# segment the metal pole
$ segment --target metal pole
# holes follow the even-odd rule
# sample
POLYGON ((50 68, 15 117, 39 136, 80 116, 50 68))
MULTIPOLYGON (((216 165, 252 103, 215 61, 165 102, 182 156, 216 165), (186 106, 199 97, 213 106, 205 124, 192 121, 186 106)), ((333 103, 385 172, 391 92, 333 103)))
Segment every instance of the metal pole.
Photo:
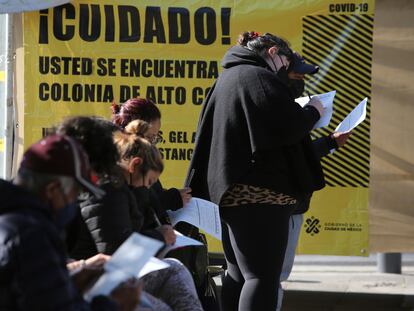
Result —
POLYGON ((384 273, 388 273, 401 274, 402 260, 402 254, 400 253, 378 253, 377 256, 377 264, 378 272, 384 273))
POLYGON ((7 14, 7 20, 6 24, 7 30, 7 44, 6 67, 6 112, 5 119, 6 123, 5 132, 5 161, 6 159, 5 168, 5 175, 6 179, 10 179, 12 173, 13 153, 14 119, 14 61, 15 57, 13 35, 14 35, 13 14, 7 14))

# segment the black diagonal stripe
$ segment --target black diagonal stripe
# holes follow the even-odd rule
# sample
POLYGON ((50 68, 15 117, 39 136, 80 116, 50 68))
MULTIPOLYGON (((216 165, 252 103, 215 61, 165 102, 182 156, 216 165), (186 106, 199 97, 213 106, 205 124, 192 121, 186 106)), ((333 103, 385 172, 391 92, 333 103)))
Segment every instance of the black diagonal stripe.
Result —
POLYGON ((332 186, 336 186, 338 185, 342 187, 349 185, 350 184, 346 181, 344 181, 342 177, 337 175, 333 172, 331 172, 329 168, 324 168, 325 180, 328 184, 332 186))
POLYGON ((360 131, 354 131, 352 136, 352 140, 357 143, 361 145, 369 145, 369 139, 367 139, 367 135, 361 135, 360 131))
POLYGON ((329 34, 331 34, 331 29, 327 26, 326 26, 329 30, 323 29, 319 26, 311 22, 306 23, 308 24, 304 24, 304 27, 311 29, 327 42, 331 43, 332 44, 328 44, 334 49, 338 50, 338 53, 347 54, 348 54, 354 58, 359 60, 362 64, 369 65, 369 63, 360 56, 360 54, 354 52, 354 51, 351 47, 349 42, 347 42, 347 37, 344 35, 338 36, 335 41, 330 38, 327 37, 325 33, 321 32, 324 30, 329 34), (314 27, 315 28, 311 28, 310 25, 314 27), (338 46, 339 44, 340 48, 339 50, 338 46))
POLYGON ((358 156, 362 158, 365 157, 368 159, 369 159, 369 153, 367 153, 367 147, 365 146, 362 147, 355 144, 351 141, 348 146, 347 151, 347 152, 351 153, 352 152, 356 154, 358 156))
MULTIPOLYGON (((354 86, 347 81, 347 76, 345 75, 337 75, 335 71, 332 70, 328 72, 330 73, 324 77, 325 82, 330 82, 332 86, 333 85, 338 85, 339 83, 345 86, 349 93, 355 92, 357 91, 354 86), (336 81, 333 80, 333 78, 336 78, 336 81)), ((354 83, 357 84, 362 89, 364 89, 366 93, 364 94, 362 91, 358 93, 360 96, 367 97, 364 95, 370 93, 370 90, 365 88, 365 86, 360 84, 361 83, 354 83)), ((352 80, 353 82, 356 80, 352 80)))
MULTIPOLYGON (((365 30, 365 32, 362 32, 358 30, 359 29, 355 27, 353 30, 360 40, 362 41, 363 45, 361 46, 359 42, 351 38, 351 42, 354 44, 358 44, 361 50, 367 49, 366 48, 366 46, 372 46, 372 43, 364 37, 368 34, 371 36, 372 34, 372 30, 365 30)), ((348 21, 341 20, 338 16, 331 16, 334 18, 329 21, 333 22, 331 23, 338 26, 336 27, 340 27, 340 25, 344 25, 345 27, 345 23, 348 23, 348 21)), ((350 21, 354 24, 355 24, 355 20, 350 21)))
MULTIPOLYGON (((336 98, 337 96, 340 103, 344 103, 342 105, 355 108, 356 104, 360 102, 361 101, 361 97, 359 97, 359 98, 355 96, 354 98, 349 97, 348 93, 337 92, 336 98), (349 102, 349 104, 344 104, 347 102, 349 102)), ((365 97, 364 95, 363 99, 365 97)))
POLYGON ((343 165, 343 163, 349 164, 347 166, 347 167, 350 173, 351 173, 357 177, 356 181, 360 181, 361 180, 367 183, 369 182, 368 177, 369 177, 367 173, 364 171, 362 172, 357 170, 359 169, 353 164, 347 161, 336 161, 338 160, 334 157, 333 156, 330 160, 331 163, 334 163, 339 166, 343 165))
POLYGON ((348 174, 360 175, 359 176, 360 178, 364 178, 368 176, 368 170, 365 169, 361 170, 362 166, 361 165, 358 169, 357 162, 353 163, 351 157, 348 157, 349 153, 345 152, 342 152, 340 157, 338 154, 333 155, 329 155, 328 158, 324 159, 326 164, 327 162, 331 167, 335 164, 344 169, 345 169, 348 174), (357 172, 359 173, 355 173, 355 170, 359 171, 357 172))
MULTIPOLYGON (((318 78, 307 81, 307 89, 317 93, 322 93, 337 89, 335 101, 334 112, 329 128, 317 129, 312 136, 316 137, 329 134, 334 127, 334 121, 339 123, 365 96, 370 97, 371 77, 371 64, 372 54, 370 48, 372 41, 368 42, 372 37, 372 21, 371 17, 336 17, 317 16, 312 18, 310 24, 308 17, 304 18, 304 25, 303 56, 312 62, 316 61, 322 68, 330 68, 323 72, 322 80, 318 78), (364 23, 368 25, 363 28, 359 27, 364 23), (329 36, 335 38, 330 40, 329 36), (365 41, 367 45, 362 46, 365 41), (332 46, 332 42, 337 45, 332 46), (355 68, 356 64, 360 68, 355 68)), ((328 155, 322 162, 326 178, 327 185, 336 186, 350 186, 355 187, 361 185, 366 187, 369 182, 369 142, 370 102, 369 98, 366 120, 358 126, 344 150, 337 152, 334 156, 328 155)))
POLYGON ((371 44, 363 37, 359 39, 362 41, 358 41, 353 38, 354 32, 356 32, 356 30, 355 29, 351 29, 343 22, 339 24, 331 19, 327 20, 327 18, 325 17, 321 17, 316 20, 320 23, 324 23, 323 24, 331 29, 335 35, 336 36, 337 36, 339 31, 340 33, 345 32, 349 34, 350 35, 346 36, 344 35, 349 42, 348 45, 354 45, 360 48, 360 50, 365 51, 367 45, 371 44), (325 21, 330 23, 331 24, 327 24, 323 22, 325 21))
POLYGON ((357 15, 359 16, 361 20, 365 20, 365 23, 369 25, 372 25, 372 27, 374 22, 373 15, 374 14, 359 14, 361 15, 357 15))
POLYGON ((355 78, 349 79, 348 78, 348 82, 346 78, 350 77, 342 74, 340 75, 339 76, 335 70, 330 71, 330 75, 330 76, 325 78, 329 81, 330 79, 331 83, 333 83, 345 85, 347 86, 348 92, 354 95, 353 93, 360 93, 357 95, 365 97, 365 94, 369 93, 370 91, 369 89, 364 86, 366 85, 360 84, 358 81, 357 84, 355 78), (357 86, 363 90, 360 91, 354 87, 351 83, 359 85, 357 86), (334 78, 338 81, 336 82, 331 79, 334 78))
MULTIPOLYGON (((351 93, 356 90, 354 86, 347 81, 346 82, 346 78, 349 78, 349 76, 345 74, 341 73, 340 75, 337 74, 337 70, 336 70, 332 67, 334 67, 333 65, 329 70, 327 75, 324 79, 330 79, 329 76, 331 74, 335 75, 335 79, 336 77, 342 84, 346 84, 349 88, 351 91, 351 93)), ((355 78, 352 78, 352 82, 356 84, 367 93, 370 93, 370 90, 365 87, 365 85, 360 83, 355 80, 355 78)), ((343 66, 335 63, 336 64, 334 65, 343 69, 345 73, 349 73, 347 69, 346 71, 343 66)), ((335 85, 339 83, 339 81, 334 81, 330 80, 331 84, 335 85)), ((315 53, 319 53, 314 49, 309 47, 308 49, 315 53)))
MULTIPOLYGON (((371 61, 371 58, 368 53, 365 52, 365 49, 361 51, 362 47, 366 47, 363 43, 353 40, 352 37, 353 31, 346 31, 350 34, 348 36, 344 35, 338 36, 335 41, 337 41, 342 44, 342 49, 348 53, 355 58, 361 61, 362 63, 370 65, 368 61, 371 61), (350 47, 355 46, 360 49, 354 49, 359 51, 359 53, 365 54, 366 59, 363 58, 350 47)), ((333 28, 333 27, 325 22, 326 20, 320 19, 319 23, 326 27, 327 31, 332 35, 336 35, 338 33, 333 28)), ((311 24, 319 30, 319 35, 322 29, 316 25, 311 22, 308 23, 311 24)), ((334 41, 331 39, 327 39, 325 35, 324 38, 330 42, 334 41)), ((342 29, 347 29, 344 27, 339 27, 342 29)))
POLYGON ((354 132, 352 136, 353 140, 354 141, 358 141, 359 143, 363 143, 363 145, 369 145, 370 136, 370 132, 362 127, 362 124, 366 122, 364 120, 356 129, 358 130, 354 131, 354 132))
MULTIPOLYGON (((363 22, 362 15, 333 15, 332 17, 337 20, 341 20, 344 22, 348 22, 350 19, 352 23, 353 23, 357 25, 356 31, 363 34, 368 34, 372 35, 373 29, 373 23, 365 22, 363 22)), ((372 42, 368 42, 368 45, 373 43, 372 42)))
POLYGON ((342 161, 344 162, 349 161, 355 165, 356 165, 361 168, 364 172, 368 172, 365 174, 368 174, 369 170, 369 163, 368 159, 355 158, 355 156, 351 156, 349 153, 340 151, 333 155, 331 156, 337 158, 338 161, 342 161), (361 161, 362 159, 363 161, 363 162, 361 161))
MULTIPOLYGON (((370 78, 368 74, 367 73, 363 73, 360 69, 355 67, 353 64, 351 65, 348 64, 349 68, 345 68, 341 63, 340 64, 338 58, 335 58, 333 62, 336 66, 347 72, 351 69, 357 72, 362 76, 360 77, 364 77, 369 80, 370 78)), ((304 42, 304 48, 308 49, 322 58, 324 57, 324 55, 313 47, 315 44, 311 45, 313 46, 307 44, 307 42, 304 42)), ((330 51, 321 46, 318 46, 319 49, 325 52, 329 55, 330 51)), ((308 34, 306 30, 304 30, 304 34, 309 36, 311 37, 314 35, 308 34)), ((330 67, 333 68, 333 66, 330 67)), ((325 57, 326 59, 326 54, 325 57)))
MULTIPOLYGON (((372 31, 368 32, 370 33, 362 32, 358 31, 358 27, 357 29, 356 26, 352 32, 352 36, 350 40, 349 44, 354 46, 357 45, 359 50, 364 53, 372 53, 372 43, 370 43, 368 38, 372 36, 372 31)), ((332 19, 331 23, 336 26, 338 25, 336 21, 332 19)), ((344 28, 348 26, 344 24, 348 22, 344 21, 342 25, 344 25, 344 28)))
POLYGON ((367 111, 367 114, 366 119, 357 127, 360 127, 363 131, 364 132, 369 133, 370 129, 369 130, 370 124, 370 115, 367 111))
MULTIPOLYGON (((342 181, 342 183, 345 183, 353 187, 357 187, 359 186, 366 187, 366 183, 363 182, 359 180, 356 180, 347 176, 345 176, 343 172, 338 172, 338 173, 335 178, 335 181, 338 182, 339 177, 342 181)), ((329 171, 330 175, 328 175, 328 179, 330 176, 332 180, 333 179, 332 176, 333 172, 337 172, 338 170, 338 168, 332 165, 330 166, 329 167, 329 171)), ((325 172, 328 170, 325 170, 328 167, 324 166, 324 171, 325 172)))
MULTIPOLYGON (((328 179, 334 180, 338 185, 344 186, 347 184, 351 185, 351 186, 355 187, 358 185, 358 181, 357 183, 354 183, 348 179, 344 180, 344 178, 342 175, 338 175, 333 169, 332 167, 328 166, 324 166, 323 168, 327 175, 328 179)), ((324 161, 323 159, 322 161, 324 161)))
MULTIPOLYGON (((311 62, 318 64, 321 68, 318 76, 326 75, 332 72, 337 72, 334 67, 336 66, 344 71, 339 73, 348 77, 350 69, 345 67, 340 63, 341 59, 331 57, 332 59, 331 63, 328 63, 328 57, 322 60, 317 57, 323 57, 321 53, 316 50, 312 47, 310 47, 314 45, 312 42, 308 43, 304 43, 303 52, 308 54, 306 58, 311 62), (309 52, 312 51, 313 53, 309 52), (334 66, 331 65, 334 64, 334 66)), ((371 77, 369 76, 371 69, 365 71, 367 72, 361 77, 361 82, 366 82, 364 83, 371 86, 371 77)), ((319 78, 316 78, 309 81, 319 80, 319 78)))
MULTIPOLYGON (((339 185, 337 184, 336 184, 330 181, 330 179, 328 180, 327 178, 326 183, 326 185, 332 187, 339 185)), ((345 187, 345 185, 341 185, 339 186, 345 187)))
POLYGON ((338 159, 343 160, 346 158, 349 158, 352 162, 356 163, 362 167, 365 168, 366 171, 369 171, 369 159, 363 158, 358 155, 356 155, 353 153, 348 153, 347 150, 343 150, 345 151, 340 152, 335 155, 338 159))

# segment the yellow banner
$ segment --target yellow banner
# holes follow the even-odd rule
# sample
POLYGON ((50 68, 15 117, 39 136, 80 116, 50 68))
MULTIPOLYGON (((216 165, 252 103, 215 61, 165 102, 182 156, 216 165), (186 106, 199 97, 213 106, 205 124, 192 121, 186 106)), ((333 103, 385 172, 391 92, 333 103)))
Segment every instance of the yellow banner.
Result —
MULTIPOLYGON (((69 115, 98 115, 109 117, 111 101, 121 102, 136 96, 150 98, 156 102, 162 113, 162 134, 164 142, 159 145, 165 161, 166 169, 161 178, 165 187, 181 187, 192 152, 192 145, 202 101, 210 87, 221 71, 220 61, 226 50, 235 43, 239 33, 246 30, 278 34, 290 41, 293 48, 321 67, 320 73, 307 81, 307 90, 316 93, 337 89, 337 109, 329 128, 315 133, 316 137, 333 130, 342 118, 365 96, 370 96, 370 87, 365 82, 371 71, 362 71, 361 66, 371 67, 372 27, 375 0, 365 1, 268 1, 257 2, 245 1, 169 1, 98 0, 94 1, 75 1, 57 8, 24 14, 25 80, 25 102, 24 143, 26 147, 40 138, 43 133, 69 115), (352 73, 359 82, 352 85, 349 78, 352 73)), ((321 191, 313 201, 311 210, 321 222, 322 215, 331 215, 327 222, 350 223, 354 221, 363 225, 365 230, 351 233, 359 239, 360 243, 333 245, 331 241, 344 234, 332 230, 323 235, 302 238, 300 249, 302 253, 339 254, 361 254, 360 249, 367 249, 367 198, 360 193, 366 193, 369 179, 366 170, 369 152, 369 123, 364 128, 368 135, 354 133, 355 142, 323 161, 329 188, 321 191), (346 204, 338 203, 339 193, 346 204)), ((210 242, 212 251, 220 249, 219 242, 210 242)))

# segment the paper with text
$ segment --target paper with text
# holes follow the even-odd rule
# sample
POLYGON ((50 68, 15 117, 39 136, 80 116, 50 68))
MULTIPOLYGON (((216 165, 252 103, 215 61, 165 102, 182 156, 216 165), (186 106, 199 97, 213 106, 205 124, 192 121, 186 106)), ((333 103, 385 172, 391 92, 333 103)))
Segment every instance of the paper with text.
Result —
POLYGON ((134 232, 116 251, 112 256, 110 260, 105 264, 104 268, 105 272, 85 295, 85 299, 89 301, 94 297, 100 295, 109 295, 116 286, 132 277, 137 277, 140 271, 155 253, 162 247, 163 243, 159 241, 134 232))
MULTIPOLYGON (((313 129, 324 127, 328 126, 332 117, 333 111, 333 101, 336 94, 336 91, 332 91, 330 92, 321 94, 313 95, 316 96, 320 99, 322 104, 324 108, 324 113, 323 115, 314 126, 313 129)), ((295 99, 296 102, 303 107, 307 104, 310 100, 308 96, 304 97, 303 97, 295 99)))
POLYGON ((178 210, 174 211, 168 211, 168 214, 171 220, 173 226, 175 226, 178 222, 183 221, 191 224, 201 229, 210 235, 220 240, 221 240, 221 223, 220 218, 219 209, 217 205, 211 202, 198 198, 193 198, 184 207, 178 210))

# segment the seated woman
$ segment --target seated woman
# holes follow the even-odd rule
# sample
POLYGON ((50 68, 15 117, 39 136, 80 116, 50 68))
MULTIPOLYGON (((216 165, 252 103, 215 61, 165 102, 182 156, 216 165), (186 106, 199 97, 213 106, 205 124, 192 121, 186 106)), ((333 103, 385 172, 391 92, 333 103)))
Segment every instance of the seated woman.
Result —
MULTIPOLYGON (((144 230, 153 230, 157 228, 172 228, 166 210, 162 207, 155 191, 153 191, 153 185, 158 182, 158 179, 162 172, 164 167, 161 155, 157 148, 151 144, 144 138, 151 129, 151 125, 145 121, 139 120, 134 120, 126 126, 122 132, 120 131, 114 133, 114 140, 118 147, 121 157, 119 166, 124 167, 123 174, 131 174, 132 170, 126 166, 137 165, 139 171, 138 178, 132 178, 127 175, 124 178, 131 178, 130 183, 130 189, 134 194, 137 201, 138 209, 144 216, 144 221, 143 226, 144 230), (138 151, 132 156, 131 151, 129 151, 130 145, 129 140, 136 137, 142 138, 141 143, 146 146, 138 151)), ((170 238, 175 239, 175 234, 170 238)))
MULTIPOLYGON (((143 137, 150 141, 154 145, 162 141, 161 129, 161 113, 157 106, 149 99, 139 98, 132 98, 121 105, 113 104, 112 109, 112 122, 122 130, 126 128, 129 123, 135 120, 139 120, 148 123, 147 130, 143 133, 143 137)), ((163 189, 162 184, 158 181, 152 185, 152 188, 155 192, 159 201, 159 205, 165 210, 176 210, 183 207, 191 198, 191 189, 187 187, 182 189, 171 188, 167 190, 163 189)))
MULTIPOLYGON (((74 117, 66 120, 59 126, 58 133, 70 136, 78 140, 88 154, 90 159, 91 165, 95 172, 97 183, 107 194, 101 199, 85 193, 80 202, 81 217, 77 235, 69 250, 71 257, 77 259, 87 258, 99 253, 112 255, 115 251, 131 233, 136 232, 144 234, 142 227, 144 220, 138 209, 136 200, 129 188, 142 182, 151 182, 153 178, 150 172, 152 163, 159 163, 149 158, 157 154, 150 148, 151 144, 135 135, 122 133, 114 133, 118 138, 119 149, 130 155, 129 162, 123 153, 121 159, 112 138, 113 125, 109 122, 102 119, 90 117, 74 117), (139 161, 135 155, 139 153, 143 155, 139 161)), ((191 276, 185 267, 179 261, 168 259, 169 268, 148 274, 142 278, 144 282, 143 290, 151 295, 160 298, 151 300, 156 310, 202 310, 194 286, 191 276)), ((152 234, 158 233, 159 238, 170 244, 175 243, 175 237, 172 227, 161 227, 152 234)))

